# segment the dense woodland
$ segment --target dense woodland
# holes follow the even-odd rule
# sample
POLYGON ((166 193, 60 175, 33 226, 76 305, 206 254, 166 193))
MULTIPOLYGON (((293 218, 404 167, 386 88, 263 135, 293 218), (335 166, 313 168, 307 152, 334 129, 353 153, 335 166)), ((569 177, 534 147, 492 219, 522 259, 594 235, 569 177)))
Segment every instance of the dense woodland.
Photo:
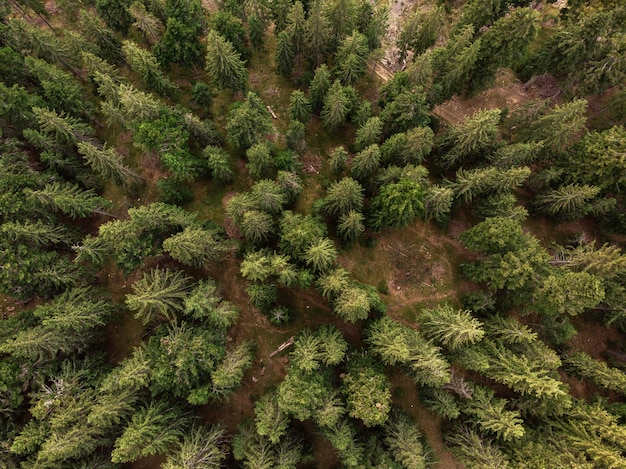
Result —
POLYGON ((626 468, 626 258, 621 246, 626 237, 626 9, 619 0, 426 0, 419 2, 352 0, 55 0, 5 0, 0 5, 0 403, 0 466, 6 468, 389 468, 626 468), (517 88, 525 99, 493 106, 489 90, 517 88), (446 106, 462 106, 455 119, 444 117, 446 106))

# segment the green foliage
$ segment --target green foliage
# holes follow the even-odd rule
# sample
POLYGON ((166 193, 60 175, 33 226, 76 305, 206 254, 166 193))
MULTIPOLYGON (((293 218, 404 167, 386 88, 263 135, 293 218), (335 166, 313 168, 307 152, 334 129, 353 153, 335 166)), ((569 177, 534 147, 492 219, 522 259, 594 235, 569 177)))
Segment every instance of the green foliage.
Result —
POLYGON ((294 45, 289 35, 286 31, 281 31, 278 35, 278 41, 275 58, 276 68, 278 73, 286 77, 289 77, 293 68, 295 59, 295 51, 294 45))
MULTIPOLYGON (((325 128, 330 132, 335 132, 345 123, 348 116, 350 103, 348 98, 340 81, 336 79, 332 85, 328 87, 323 99, 323 107, 321 113, 322 120, 325 128)), ((318 98, 316 97, 313 88, 309 91, 314 105, 318 102, 318 98)), ((311 87, 315 86, 320 86, 314 77, 311 87)))
POLYGON ((293 350, 290 352, 289 356, 290 364, 299 370, 306 373, 310 373, 318 369, 321 363, 321 343, 319 337, 311 332, 309 329, 304 329, 299 333, 297 338, 294 342, 293 350))
POLYGON ((175 409, 169 408, 166 403, 158 403, 141 409, 133 417, 129 425, 115 443, 115 447, 111 455, 112 462, 119 463, 132 461, 145 456, 168 452, 173 447, 177 444, 182 435, 187 422, 181 418, 181 413, 175 409))
POLYGON ((228 120, 226 128, 229 142, 238 150, 246 150, 255 144, 261 142, 266 134, 272 130, 272 126, 268 112, 265 106, 258 96, 254 92, 249 92, 244 102, 233 105, 228 115, 228 120))
POLYGON ((562 105, 555 106, 550 112, 533 122, 527 130, 528 139, 537 142, 542 142, 545 147, 550 147, 559 151, 571 144, 577 134, 582 130, 586 123, 586 119, 585 112, 587 108, 587 101, 583 99, 578 99, 562 105))
POLYGON ((326 197, 323 200, 321 207, 322 212, 330 216, 339 216, 344 215, 352 211, 361 212, 363 205, 363 197, 364 189, 357 181, 349 177, 346 177, 334 183, 328 188, 326 197))
POLYGON ((179 444, 179 448, 173 453, 168 454, 167 460, 160 466, 164 469, 178 469, 185 468, 202 469, 207 468, 220 467, 223 460, 227 458, 229 452, 227 448, 225 431, 219 425, 208 427, 201 425, 197 425, 184 435, 183 439, 179 444))
POLYGON ((427 466, 427 461, 422 442, 422 436, 417 425, 406 414, 399 412, 394 412, 384 426, 384 432, 385 436, 384 440, 395 460, 408 469, 425 469, 427 466))
MULTIPOLYGON (((157 17, 147 10, 144 4, 137 1, 134 1, 128 9, 128 13, 132 16, 135 21, 131 24, 140 31, 148 43, 154 43, 158 41, 165 29, 164 25, 157 17)), ((164 63, 166 63, 161 56, 157 53, 157 57, 164 63)))
POLYGON ((185 398, 191 403, 202 404, 208 402, 208 396, 204 398, 202 392, 209 382, 211 375, 225 355, 224 343, 225 337, 222 329, 215 329, 209 330, 202 327, 195 327, 182 322, 179 324, 171 323, 166 327, 159 328, 156 334, 151 337, 146 347, 146 354, 150 361, 150 390, 153 396, 163 393, 167 393, 180 398, 185 398))
POLYGON ((290 96, 289 113, 291 119, 299 121, 303 123, 307 123, 309 121, 312 109, 311 104, 302 91, 298 90, 294 90, 290 96))
POLYGON ((463 426, 458 428, 455 432, 451 434, 446 438, 446 442, 452 446, 452 451, 463 464, 470 469, 496 468, 503 469, 510 467, 508 459, 502 451, 494 444, 492 440, 484 438, 476 431, 468 427, 463 426))
POLYGON ((447 168, 453 167, 462 161, 487 151, 494 145, 498 137, 498 128, 501 112, 500 110, 483 110, 477 112, 465 120, 463 123, 451 126, 442 137, 439 144, 439 149, 441 156, 439 162, 442 167, 447 168))
POLYGON ((356 180, 364 180, 371 176, 379 167, 381 159, 380 148, 377 144, 373 144, 356 154, 351 164, 350 173, 356 180))
POLYGON ((89 142, 81 142, 77 143, 77 151, 83 156, 94 172, 98 173, 104 180, 111 180, 117 184, 127 184, 132 181, 140 178, 137 174, 123 164, 122 157, 118 154, 114 148, 107 148, 105 144, 101 149, 89 142))
POLYGON ((332 241, 328 238, 323 238, 310 244, 303 256, 304 260, 308 266, 310 266, 314 272, 323 273, 328 271, 335 265, 337 256, 337 251, 332 241))
POLYGON ((291 368, 278 388, 277 395, 278 408, 283 412, 299 420, 303 421, 313 417, 317 409, 321 406, 329 391, 328 384, 320 373, 305 373, 295 368, 291 368))
MULTIPOLYGON (((326 64, 323 64, 316 68, 313 78, 309 87, 309 98, 314 110, 320 110, 325 103, 325 98, 331 87, 331 74, 326 64)), ((338 97, 339 93, 335 91, 335 93, 338 97)))
POLYGON ((604 362, 593 358, 585 352, 576 352, 567 357, 563 364, 573 369, 575 373, 585 379, 590 380, 597 385, 603 388, 615 391, 623 395, 626 391, 626 375, 621 369, 610 367, 604 362))
POLYGON ((440 343, 450 350, 456 350, 480 341, 485 334, 481 323, 468 312, 456 309, 448 304, 443 304, 431 309, 423 309, 420 313, 418 319, 420 326, 420 331, 427 337, 435 341, 440 343))
POLYGON ((329 23, 324 13, 323 8, 324 4, 322 0, 314 0, 309 6, 309 12, 305 26, 305 53, 308 60, 314 69, 325 61, 329 46, 330 32, 330 28, 329 23))
POLYGON ((556 271, 543 279, 536 291, 537 308, 540 313, 551 315, 557 315, 568 314, 574 316, 578 315, 596 306, 604 300, 605 292, 601 279, 587 272, 562 272, 556 271))
POLYGON ((599 186, 605 192, 620 192, 626 181, 624 177, 623 156, 626 151, 626 130, 620 126, 614 126, 602 132, 591 132, 585 135, 573 149, 564 163, 568 170, 569 180, 599 186))
POLYGON ((348 468, 354 468, 363 467, 366 457, 364 446, 357 438, 357 431, 353 424, 348 419, 341 419, 337 424, 332 427, 323 429, 323 434, 330 442, 337 453, 342 464, 348 468))
POLYGON ((566 219, 575 219, 583 217, 593 210, 591 203, 600 193, 600 188, 596 186, 583 185, 577 184, 569 184, 543 194, 539 194, 535 199, 536 206, 543 212, 566 219))
POLYGON ((215 232, 197 227, 188 226, 182 231, 168 238, 163 241, 163 250, 168 253, 176 260, 186 265, 195 266, 199 267, 207 263, 215 263, 222 259, 224 255, 229 249, 225 242, 219 238, 215 232))
POLYGON ((342 215, 338 219, 337 232, 344 242, 348 242, 356 240, 365 230, 365 216, 361 213, 351 209, 350 211, 342 215))
POLYGON ((283 413, 279 407, 276 393, 266 393, 258 400, 254 408, 255 414, 255 425, 256 431, 259 435, 264 436, 273 444, 277 444, 286 435, 289 424, 289 418, 283 413))
POLYGON ((355 149, 358 151, 362 150, 371 145, 380 143, 383 127, 381 119, 378 117, 371 117, 361 126, 357 129, 355 139, 355 149))
POLYGON ((235 391, 241 384, 245 371, 252 365, 254 357, 252 344, 247 342, 243 342, 234 348, 227 351, 222 361, 218 363, 211 375, 211 392, 215 400, 223 400, 235 391))
POLYGON ((290 211, 284 211, 280 223, 280 235, 279 246, 281 251, 295 259, 303 260, 307 250, 310 245, 318 241, 326 236, 326 227, 320 220, 309 215, 304 216, 290 211))
POLYGON ((161 95, 170 97, 175 96, 178 91, 178 87, 167 78, 163 74, 160 69, 156 57, 151 53, 129 40, 124 40, 122 48, 125 58, 131 69, 139 75, 146 86, 154 90, 161 95))
MULTIPOLYGON (((523 59, 529 47, 538 35, 540 14, 531 8, 514 8, 510 13, 498 19, 480 38, 480 48, 477 54, 477 60, 470 80, 470 88, 474 91, 480 90, 493 82, 498 68, 503 67, 515 68, 523 59)), ((483 25, 475 25, 476 32, 483 25)), ((473 5, 477 5, 481 2, 475 1, 473 5)), ((502 4, 496 0, 492 3, 502 4)))
POLYGON ((371 324, 367 334, 366 341, 370 346, 373 353, 381 357, 383 363, 387 365, 405 365, 415 381, 421 384, 431 386, 443 386, 451 381, 450 366, 440 353, 440 349, 423 338, 418 332, 399 323, 386 316, 371 324))
POLYGON ((340 43, 337 51, 335 55, 335 68, 334 75, 345 85, 354 85, 365 72, 369 50, 367 37, 357 31, 353 31, 351 35, 344 38, 340 43))
POLYGON ((270 144, 266 142, 262 142, 254 145, 247 149, 246 154, 248 161, 246 166, 251 175, 256 179, 260 179, 274 176, 275 169, 275 163, 270 144))
POLYGON ((98 196, 91 190, 83 190, 77 186, 69 183, 63 183, 56 182, 48 184, 40 190, 24 190, 25 195, 43 205, 55 210, 58 210, 72 218, 80 218, 90 216, 96 211, 110 205, 109 201, 98 196))
POLYGON ((161 315, 170 321, 174 320, 176 314, 182 311, 184 307, 184 301, 189 293, 191 279, 179 271, 174 271, 156 268, 144 274, 142 278, 133 284, 133 294, 126 295, 126 304, 131 311, 136 311, 135 317, 142 320, 146 325, 161 315))
POLYGON ((220 35, 215 30, 210 30, 207 37, 206 70, 212 78, 218 87, 232 89, 233 91, 244 90, 246 86, 248 75, 244 62, 240 59, 240 54, 235 51, 233 44, 220 35))
POLYGON ((382 425, 387 421, 391 406, 391 385, 387 377, 380 371, 365 362, 367 360, 357 360, 352 362, 347 374, 344 375, 342 386, 346 399, 348 413, 352 417, 361 419, 367 427, 382 425))
POLYGON ((448 187, 443 187, 434 185, 427 188, 424 195, 424 217, 427 219, 431 219, 438 223, 444 223, 448 218, 451 210, 454 197, 454 193, 452 189, 448 187))
POLYGON ((428 114, 428 107, 426 103, 426 98, 421 88, 417 87, 410 89, 404 89, 396 96, 390 102, 386 103, 380 115, 388 134, 404 132, 415 127, 425 126, 430 122, 430 118, 428 114))
POLYGON ((200 1, 183 1, 173 0, 165 3, 169 14, 166 24, 165 32, 155 48, 155 54, 163 64, 176 63, 189 66, 197 63, 202 54, 203 47, 198 37, 202 32, 204 25, 204 9, 200 1))
POLYGON ((424 192, 420 183, 409 179, 404 178, 395 183, 387 184, 382 187, 379 194, 372 200, 370 209, 372 213, 370 222, 373 228, 377 230, 386 227, 403 227, 409 224, 415 217, 419 216, 423 213, 424 205, 424 192))
POLYGON ((404 58, 409 50, 415 55, 419 55, 431 46, 435 44, 444 21, 444 15, 443 7, 439 7, 425 12, 419 11, 405 19, 397 41, 397 44, 400 49, 400 56, 404 58))
POLYGON ((225 150, 220 147, 214 146, 208 146, 203 149, 202 155, 206 160, 206 165, 215 179, 220 182, 225 183, 232 181, 234 175, 234 171, 230 162, 230 155, 225 150))
POLYGON ((333 310, 338 316, 344 320, 354 323, 359 320, 364 320, 368 318, 372 305, 372 301, 368 292, 364 289, 356 285, 349 285, 338 293, 333 303, 333 310))
POLYGON ((112 28, 125 34, 132 23, 132 18, 128 12, 128 8, 131 4, 133 0, 97 0, 95 3, 98 13, 112 28))
POLYGON ((463 412, 470 415, 470 420, 474 422, 483 430, 493 433, 500 439, 506 442, 513 440, 519 440, 524 436, 525 432, 519 411, 506 410, 507 400, 494 397, 494 391, 487 387, 475 386, 473 392, 472 397, 462 408, 463 412))

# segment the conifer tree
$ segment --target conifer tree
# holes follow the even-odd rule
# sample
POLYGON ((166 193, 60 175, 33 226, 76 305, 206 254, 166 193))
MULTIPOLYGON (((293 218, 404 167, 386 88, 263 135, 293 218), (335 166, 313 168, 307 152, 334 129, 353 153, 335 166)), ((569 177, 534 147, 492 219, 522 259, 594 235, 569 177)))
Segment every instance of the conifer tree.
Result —
POLYGON ((276 52, 275 61, 277 70, 282 76, 289 77, 293 68, 295 59, 295 51, 293 42, 289 35, 286 31, 281 31, 278 35, 278 42, 276 52))
MULTIPOLYGON (((349 100, 344 91, 344 89, 339 80, 335 80, 333 84, 329 88, 323 99, 323 107, 321 113, 322 120, 324 125, 330 132, 334 132, 345 123, 349 112, 349 100)), ((314 93, 311 89, 311 94, 315 103, 318 97, 313 97, 314 93)), ((311 87, 314 85, 318 86, 314 78, 311 87)))
POLYGON ((206 70, 215 82, 221 88, 228 88, 234 91, 245 90, 248 74, 245 65, 231 43, 225 39, 215 31, 211 30, 208 34, 207 39, 206 70))
POLYGON ((144 274, 142 278, 133 284, 133 294, 127 294, 126 303, 130 310, 136 311, 135 316, 141 319, 146 325, 161 315, 170 320, 174 319, 175 314, 183 310, 184 306, 184 300, 189 293, 191 279, 180 272, 156 268, 144 274))

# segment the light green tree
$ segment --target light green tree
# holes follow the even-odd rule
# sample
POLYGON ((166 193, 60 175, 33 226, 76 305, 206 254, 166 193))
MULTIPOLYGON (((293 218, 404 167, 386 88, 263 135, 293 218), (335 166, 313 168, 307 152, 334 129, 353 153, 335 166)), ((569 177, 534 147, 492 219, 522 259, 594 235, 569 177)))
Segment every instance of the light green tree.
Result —
POLYGON ((146 273, 137 281, 133 285, 133 293, 126 296, 126 304, 131 311, 136 311, 135 316, 147 324, 160 316, 173 320, 176 314, 184 309, 184 300, 190 292, 190 278, 185 276, 182 272, 156 268, 146 273))

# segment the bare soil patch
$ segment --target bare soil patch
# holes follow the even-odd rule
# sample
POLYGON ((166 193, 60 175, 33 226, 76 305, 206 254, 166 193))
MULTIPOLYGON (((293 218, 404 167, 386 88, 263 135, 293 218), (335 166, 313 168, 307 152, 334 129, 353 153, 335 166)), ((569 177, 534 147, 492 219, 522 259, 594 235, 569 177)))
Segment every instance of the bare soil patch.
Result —
POLYGON ((369 248, 358 245, 353 246, 339 257, 339 264, 351 272, 358 281, 376 286, 381 290, 383 299, 387 303, 390 315, 400 318, 412 316, 407 310, 420 305, 429 306, 444 300, 457 302, 460 294, 472 287, 464 282, 459 282, 456 273, 458 263, 467 253, 459 242, 451 238, 442 230, 429 223, 416 221, 403 229, 387 230, 375 236, 375 246, 369 248))

